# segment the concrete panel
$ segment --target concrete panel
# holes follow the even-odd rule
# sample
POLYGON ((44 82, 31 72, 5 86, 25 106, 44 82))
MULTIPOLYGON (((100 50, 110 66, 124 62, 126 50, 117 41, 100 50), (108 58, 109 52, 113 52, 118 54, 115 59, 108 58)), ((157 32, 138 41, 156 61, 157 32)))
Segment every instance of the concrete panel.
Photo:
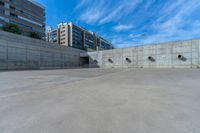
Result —
POLYGON ((139 68, 143 68, 143 63, 144 65, 143 60, 143 47, 138 46, 137 49, 137 67, 139 68))
POLYGON ((191 41, 186 41, 184 42, 178 42, 174 43, 173 48, 173 54, 172 58, 173 66, 174 68, 185 67, 190 68, 192 64, 192 46, 191 41), (185 59, 183 60, 179 59, 178 56, 180 55, 184 56, 185 59))
POLYGON ((198 67, 200 68, 200 39, 199 41, 199 45, 198 56, 198 61, 199 59, 198 63, 198 67))
POLYGON ((84 51, 72 48, 56 45, 58 44, 50 44, 46 42, 39 40, 30 38, 23 36, 13 34, 1 31, 0 32, 0 69, 8 69, 12 70, 25 69, 56 68, 77 67, 79 66, 79 57, 80 53, 84 52, 84 51), (7 53, 8 50, 8 55, 7 53))
POLYGON ((0 59, 6 59, 7 57, 7 47, 5 46, 0 46, 0 59))
POLYGON ((26 56, 27 58, 26 53, 26 49, 22 48, 12 47, 8 47, 8 60, 11 61, 11 60, 16 61, 26 61, 26 56))
POLYGON ((152 45, 150 46, 143 46, 143 67, 146 68, 151 68, 156 66, 156 59, 157 61, 156 56, 156 52, 157 48, 156 50, 156 45, 152 45), (149 60, 150 56, 152 59, 153 60, 149 60))
POLYGON ((98 54, 97 53, 98 56, 98 60, 96 61, 98 61, 97 65, 99 66, 97 67, 102 67, 102 51, 97 52, 98 54))
POLYGON ((98 67, 98 65, 97 65, 99 61, 98 57, 98 53, 94 52, 92 53, 90 53, 89 58, 90 65, 89 66, 93 68, 94 67, 98 67))
POLYGON ((185 60, 182 60, 177 57, 178 56, 175 52, 175 54, 173 54, 173 67, 175 68, 179 67, 177 68, 182 67, 189 67, 190 68, 192 64, 191 53, 181 53, 185 58, 185 60))
POLYGON ((173 47, 172 45, 174 44, 168 43, 161 45, 157 45, 157 56, 156 60, 157 66, 158 68, 171 67, 172 67, 172 59, 173 47))
POLYGON ((7 41, 3 40, 1 40, 0 43, 0 70, 6 70, 7 68, 7 41))
POLYGON ((0 39, 0 46, 7 46, 7 41, 2 39, 0 39))
POLYGON ((136 68, 137 66, 137 47, 132 47, 134 48, 129 48, 123 49, 123 64, 124 68, 132 68, 130 67, 136 68))
POLYGON ((191 41, 192 45, 192 56, 191 54, 192 58, 192 68, 199 68, 199 40, 193 40, 191 41))
POLYGON ((105 67, 111 68, 114 67, 114 61, 113 63, 114 59, 113 50, 109 50, 105 51, 102 51, 102 66, 105 67), (112 61, 111 63, 109 60, 110 58, 112 61))
POLYGON ((118 49, 114 51, 113 52, 113 63, 115 67, 123 67, 123 59, 124 61, 123 57, 123 53, 122 55, 123 49, 118 49))

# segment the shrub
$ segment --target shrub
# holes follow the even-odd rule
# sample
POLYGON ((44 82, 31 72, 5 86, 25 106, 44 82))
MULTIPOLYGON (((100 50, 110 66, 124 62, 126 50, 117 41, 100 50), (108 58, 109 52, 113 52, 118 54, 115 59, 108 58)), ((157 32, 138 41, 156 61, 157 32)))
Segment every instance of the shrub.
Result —
POLYGON ((21 34, 20 28, 16 25, 14 24, 7 23, 4 25, 3 26, 1 29, 5 31, 17 34, 21 34))
POLYGON ((42 38, 39 34, 35 32, 31 32, 30 35, 30 37, 37 39, 42 39, 42 38))

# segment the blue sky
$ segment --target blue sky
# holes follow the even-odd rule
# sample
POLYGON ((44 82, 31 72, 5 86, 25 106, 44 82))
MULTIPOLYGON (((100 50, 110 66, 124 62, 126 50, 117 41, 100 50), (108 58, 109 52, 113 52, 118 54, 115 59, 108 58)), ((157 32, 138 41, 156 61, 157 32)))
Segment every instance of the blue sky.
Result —
POLYGON ((73 22, 92 31, 96 32, 113 43, 115 47, 126 47, 143 44, 154 43, 186 39, 200 38, 200 0, 36 0, 46 6, 46 10, 47 26, 55 27, 61 22, 73 22))

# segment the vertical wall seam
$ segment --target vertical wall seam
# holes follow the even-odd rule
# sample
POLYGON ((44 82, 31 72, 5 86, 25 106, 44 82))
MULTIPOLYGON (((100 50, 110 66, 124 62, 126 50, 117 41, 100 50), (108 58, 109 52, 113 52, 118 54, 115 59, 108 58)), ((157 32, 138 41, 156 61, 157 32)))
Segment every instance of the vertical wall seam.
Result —
POLYGON ((7 69, 9 68, 8 64, 9 66, 9 61, 8 57, 9 59, 8 54, 8 41, 6 39, 6 54, 7 52, 6 56, 7 64, 6 63, 7 67, 6 65, 7 69))

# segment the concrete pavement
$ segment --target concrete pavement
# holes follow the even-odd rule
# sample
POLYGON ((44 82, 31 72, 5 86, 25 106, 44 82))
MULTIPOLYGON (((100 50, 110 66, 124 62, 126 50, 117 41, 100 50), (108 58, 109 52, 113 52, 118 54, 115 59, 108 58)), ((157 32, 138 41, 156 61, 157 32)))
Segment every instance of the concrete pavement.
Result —
POLYGON ((3 133, 89 133, 163 133, 200 133, 200 71, 196 69, 111 69, 76 69, 72 70, 60 70, 36 71, 0 72, 0 132, 3 133))

